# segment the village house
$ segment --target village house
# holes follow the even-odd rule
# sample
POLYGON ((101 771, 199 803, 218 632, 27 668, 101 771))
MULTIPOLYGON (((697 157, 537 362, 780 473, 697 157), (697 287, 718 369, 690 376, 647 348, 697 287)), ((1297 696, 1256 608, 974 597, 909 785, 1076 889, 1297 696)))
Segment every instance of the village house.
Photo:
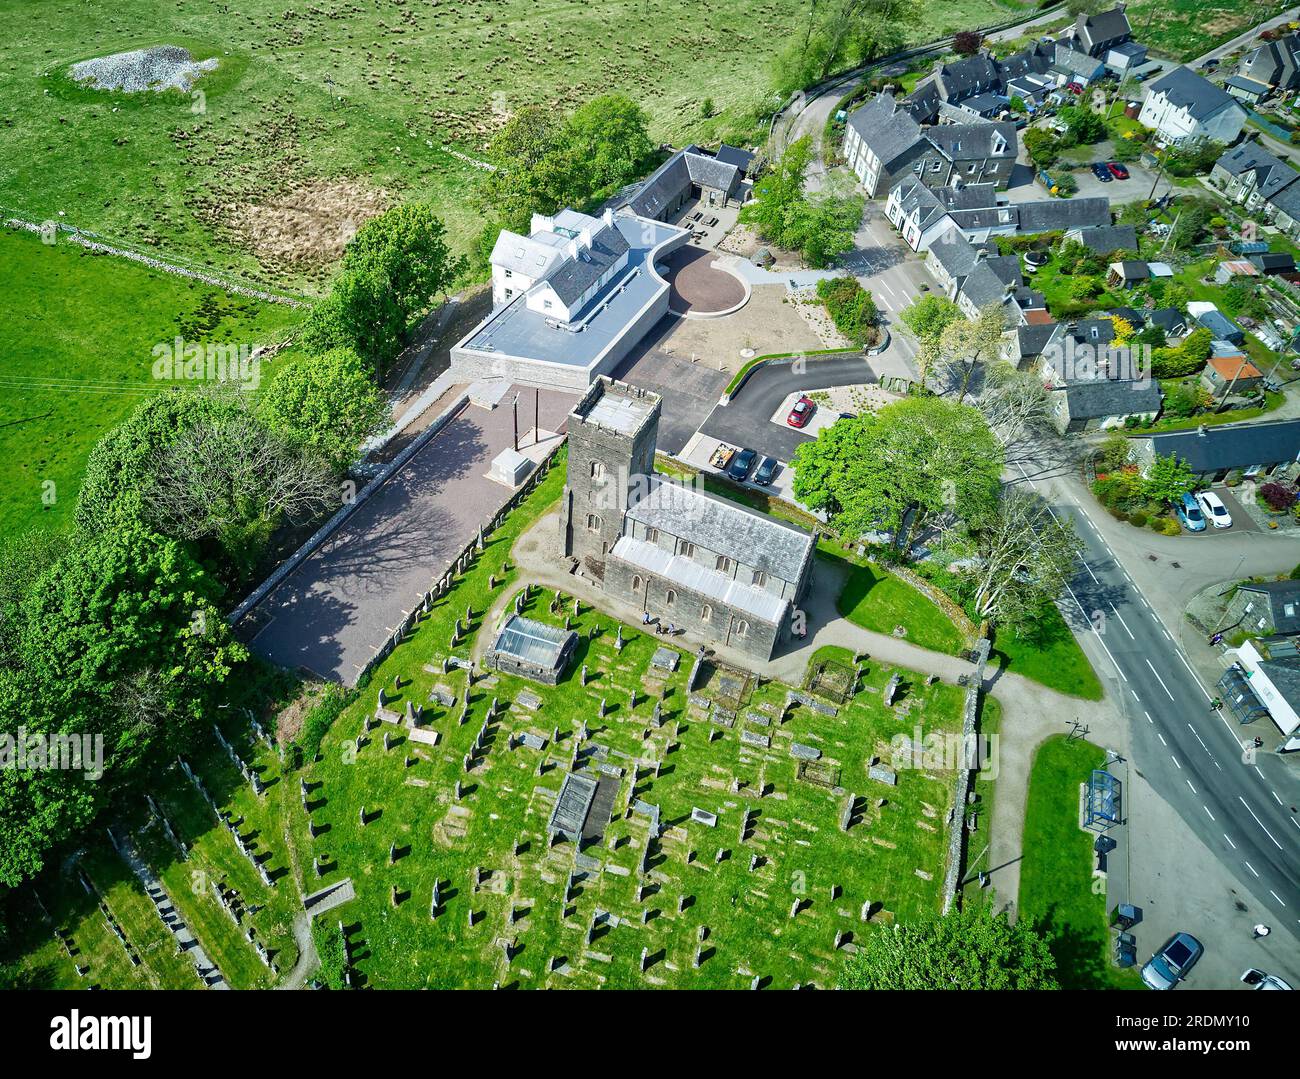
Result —
POLYGON ((1147 48, 1134 40, 1124 4, 1117 4, 1110 10, 1094 14, 1080 13, 1073 24, 1059 35, 1058 40, 1073 50, 1103 62, 1106 68, 1123 78, 1146 64, 1147 48))
POLYGON ((1248 478, 1267 476, 1292 476, 1300 459, 1300 419, 1201 427, 1196 430, 1154 434, 1132 440, 1131 457, 1145 474, 1157 456, 1174 456, 1187 463, 1196 477, 1203 482, 1220 483, 1232 472, 1237 472, 1248 478))
MULTIPOLYGON (((1257 45, 1243 56, 1237 69, 1243 93, 1235 96, 1256 92, 1254 88, 1263 87, 1264 93, 1253 100, 1257 101, 1271 92, 1283 93, 1300 90, 1300 33, 1293 31, 1257 45)), ((1233 93, 1231 86, 1228 92, 1233 93)))
POLYGON ((1184 66, 1179 66, 1147 85, 1145 97, 1138 118, 1139 122, 1154 131, 1162 142, 1169 145, 1179 145, 1209 139, 1231 144, 1240 133, 1246 121, 1246 109, 1224 91, 1184 66))
POLYGON ((1215 163, 1208 178, 1223 194, 1226 199, 1243 206, 1251 213, 1261 213, 1269 220, 1277 214, 1271 203, 1272 198, 1300 178, 1300 173, 1285 162, 1263 149, 1258 142, 1251 140, 1226 150, 1215 163))

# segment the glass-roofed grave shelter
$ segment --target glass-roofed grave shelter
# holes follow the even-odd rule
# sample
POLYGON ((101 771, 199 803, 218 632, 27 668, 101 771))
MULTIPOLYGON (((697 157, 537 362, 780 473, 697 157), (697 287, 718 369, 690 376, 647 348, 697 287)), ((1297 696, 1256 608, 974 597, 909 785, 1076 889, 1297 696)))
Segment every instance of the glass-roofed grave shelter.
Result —
POLYGON ((485 664, 489 667, 548 685, 555 685, 571 663, 577 644, 577 633, 520 616, 512 613, 502 624, 491 648, 485 656, 485 664))

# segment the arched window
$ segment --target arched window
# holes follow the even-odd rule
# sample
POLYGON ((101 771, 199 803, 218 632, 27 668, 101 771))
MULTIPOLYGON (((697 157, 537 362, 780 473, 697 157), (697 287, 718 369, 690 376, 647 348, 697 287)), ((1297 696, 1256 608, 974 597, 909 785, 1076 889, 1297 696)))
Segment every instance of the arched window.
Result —
POLYGON ((596 532, 600 530, 602 524, 601 519, 597 514, 588 514, 587 519, 587 527, 589 531, 596 532))
POLYGON ((707 623, 711 621, 713 611, 711 605, 706 604, 701 607, 700 616, 700 621, 707 623))
POLYGON ((695 550, 694 544, 682 540, 679 544, 678 553, 684 557, 688 558, 693 557, 695 550))
POLYGON ((747 636, 749 629, 747 621, 739 620, 735 624, 735 637, 743 639, 747 636))
POLYGON ((719 555, 716 560, 716 567, 717 571, 725 573, 729 572, 731 568, 731 559, 724 555, 719 555))
POLYGON ((634 592, 639 592, 643 586, 643 581, 640 575, 634 575, 632 579, 632 588, 634 592))
POLYGON ((604 464, 599 461, 592 461, 591 466, 591 477, 594 479, 603 479, 605 472, 604 464))
POLYGON ((752 577, 752 585, 761 587, 765 586, 767 582, 767 577, 766 573, 760 570, 754 570, 752 577))
POLYGON ((667 589, 665 596, 665 604, 670 607, 674 605, 677 597, 675 590, 671 589, 667 589))
POLYGON ((646 539, 648 543, 657 544, 659 540, 659 530, 656 528, 650 528, 647 530, 646 539))

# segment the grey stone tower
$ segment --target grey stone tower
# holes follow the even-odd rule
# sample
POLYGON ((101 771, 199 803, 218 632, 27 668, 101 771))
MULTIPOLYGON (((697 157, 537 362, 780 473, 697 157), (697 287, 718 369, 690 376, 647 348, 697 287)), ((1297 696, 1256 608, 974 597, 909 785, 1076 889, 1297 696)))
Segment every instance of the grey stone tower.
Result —
POLYGON ((658 394, 600 376, 569 415, 567 481, 562 502, 560 543, 563 556, 580 559, 593 575, 603 579, 605 558, 621 534, 624 513, 630 501, 648 492, 648 477, 653 473, 661 400, 658 394))

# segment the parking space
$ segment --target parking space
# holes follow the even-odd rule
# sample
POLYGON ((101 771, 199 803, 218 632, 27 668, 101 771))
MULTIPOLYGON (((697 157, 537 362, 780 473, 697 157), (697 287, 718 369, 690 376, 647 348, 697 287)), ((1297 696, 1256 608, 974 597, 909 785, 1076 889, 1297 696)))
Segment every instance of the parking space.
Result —
MULTIPOLYGON (((698 432, 676 457, 705 474, 723 475, 723 471, 714 462, 715 454, 720 447, 737 448, 714 437, 698 432)), ((775 471, 769 484, 762 485, 756 483, 751 480, 764 457, 760 452, 750 473, 751 479, 745 482, 743 486, 790 501, 795 502, 792 488, 794 473, 787 463, 778 459, 775 471)))
MULTIPOLYGON (((1063 159, 1047 171, 1054 176, 1066 172, 1071 173, 1078 184, 1078 191, 1073 197, 1107 197, 1114 205, 1160 197, 1172 191, 1172 184, 1167 176, 1161 178, 1153 194, 1156 173, 1135 161, 1123 164, 1129 172, 1129 179, 1105 182, 1096 177, 1091 170, 1091 162, 1105 162, 1114 160, 1112 143, 1108 140, 1073 151, 1078 160, 1063 159)), ((1011 178, 1006 194, 1010 202, 1040 201, 1049 196, 1047 190, 1035 179, 1036 174, 1022 147, 1020 158, 1011 178)))

